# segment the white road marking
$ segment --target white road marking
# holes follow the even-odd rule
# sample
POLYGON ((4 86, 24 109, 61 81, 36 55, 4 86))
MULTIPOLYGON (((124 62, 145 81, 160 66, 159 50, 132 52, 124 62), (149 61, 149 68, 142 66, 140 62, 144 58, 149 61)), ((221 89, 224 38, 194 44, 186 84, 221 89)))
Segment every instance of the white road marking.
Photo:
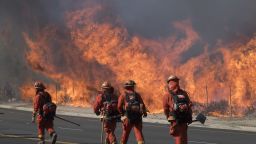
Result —
POLYGON ((60 129, 67 130, 80 131, 84 131, 82 129, 78 129, 68 128, 62 127, 57 127, 60 129))
MULTIPOLYGON (((191 131, 196 131, 211 132, 225 133, 230 134, 235 134, 250 135, 256 135, 255 133, 247 133, 236 130, 238 131, 235 130, 231 131, 221 131, 221 129, 208 129, 210 130, 206 129, 201 128, 203 129, 196 128, 192 128, 194 129, 188 129, 191 131)), ((156 127, 170 127, 167 125, 160 125, 148 124, 144 124, 145 126, 156 127)))
POLYGON ((26 125, 30 125, 34 123, 31 122, 26 122, 26 125))
POLYGON ((169 125, 160 125, 148 124, 144 124, 144 126, 157 127, 169 127, 169 125))
MULTIPOLYGON (((20 138, 30 140, 37 141, 40 139, 36 138, 29 138, 22 136, 12 135, 0 134, 0 136, 4 137, 13 138, 20 138)), ((57 141, 57 143, 62 144, 79 144, 77 143, 67 142, 63 141, 57 141)), ((52 142, 49 140, 44 140, 47 142, 52 142)))
POLYGON ((233 131, 235 132, 229 131, 220 131, 221 129, 214 130, 200 129, 189 129, 192 131, 198 131, 211 132, 225 133, 234 134, 250 135, 256 135, 255 133, 245 133, 238 131, 233 131))
POLYGON ((187 141, 190 143, 205 144, 216 144, 218 143, 213 143, 201 141, 187 141))
POLYGON ((100 118, 94 118, 92 119, 86 119, 86 121, 100 121, 100 118))
MULTIPOLYGON (((205 144, 218 144, 216 143, 206 142, 202 141, 187 141, 190 143, 205 144)), ((149 124, 145 124, 145 126, 156 127, 170 127, 167 125, 157 125, 149 124)))

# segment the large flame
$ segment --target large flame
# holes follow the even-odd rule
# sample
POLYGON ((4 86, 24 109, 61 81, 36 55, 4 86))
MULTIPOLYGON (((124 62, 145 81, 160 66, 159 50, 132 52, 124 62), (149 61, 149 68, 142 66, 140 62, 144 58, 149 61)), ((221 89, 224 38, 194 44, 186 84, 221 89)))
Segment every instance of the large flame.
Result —
MULTIPOLYGON (((174 34, 168 37, 155 40, 144 38, 140 36, 129 35, 128 30, 117 20, 115 21, 106 16, 103 16, 106 9, 100 5, 96 4, 88 8, 72 11, 66 13, 66 32, 61 32, 56 26, 48 26, 32 36, 24 32, 24 37, 29 49, 26 55, 27 61, 33 70, 39 71, 47 77, 55 81, 57 85, 62 86, 58 90, 56 97, 60 97, 59 101, 69 97, 68 105, 81 106, 89 107, 93 99, 94 91, 102 81, 107 80, 111 81, 116 87, 121 87, 125 80, 132 79, 136 81, 138 90, 142 95, 148 108, 154 112, 159 112, 161 109, 162 96, 165 88, 165 79, 170 74, 177 74, 181 79, 181 86, 190 92, 191 99, 199 103, 206 103, 206 94, 208 97, 209 101, 230 100, 231 95, 232 105, 243 109, 255 104, 256 78, 256 39, 252 39, 245 44, 218 44, 215 51, 209 51, 206 44, 203 53, 197 56, 192 57, 185 61, 182 61, 184 53, 189 51, 195 43, 202 43, 199 35, 193 28, 189 20, 174 22, 172 26, 177 30, 174 34)), ((54 84, 48 86, 54 95, 56 88, 54 84)), ((23 91, 23 97, 33 96, 23 91)), ((53 97, 56 102, 58 98, 53 97)), ((28 86, 26 83, 23 89, 28 86)))

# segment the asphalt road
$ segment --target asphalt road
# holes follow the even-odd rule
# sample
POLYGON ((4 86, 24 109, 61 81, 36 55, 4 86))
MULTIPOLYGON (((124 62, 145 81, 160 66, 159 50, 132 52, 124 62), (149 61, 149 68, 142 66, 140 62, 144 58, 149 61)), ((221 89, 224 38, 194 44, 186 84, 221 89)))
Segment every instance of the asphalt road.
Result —
MULTIPOLYGON (((29 112, 20 111, 4 109, 0 109, 0 112, 4 112, 6 114, 0 116, 0 144, 32 144, 37 143, 36 125, 31 123, 31 113, 29 112)), ((63 144, 71 144, 75 143, 84 144, 99 144, 100 142, 101 123, 98 119, 75 117, 61 116, 67 119, 81 124, 80 127, 73 125, 57 119, 55 121, 55 128, 58 134, 58 143, 63 144)), ((255 144, 256 138, 256 133, 251 132, 247 132, 226 130, 214 129, 201 128, 189 127, 189 144, 255 144)), ((160 124, 144 123, 143 133, 144 133, 146 144, 172 144, 173 142, 172 138, 168 134, 168 125, 160 124)), ((119 123, 117 127, 116 134, 118 139, 120 139, 121 131, 121 124, 119 123)), ((129 139, 129 144, 136 144, 133 132, 132 132, 129 139)))

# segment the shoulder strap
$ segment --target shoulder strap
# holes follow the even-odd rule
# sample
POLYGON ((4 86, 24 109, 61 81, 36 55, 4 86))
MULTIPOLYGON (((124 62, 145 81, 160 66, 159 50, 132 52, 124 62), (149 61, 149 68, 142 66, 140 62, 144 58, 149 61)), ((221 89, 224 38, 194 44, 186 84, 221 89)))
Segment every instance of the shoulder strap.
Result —
POLYGON ((134 92, 135 97, 136 101, 138 101, 140 103, 138 95, 140 95, 136 92, 134 92))
POLYGON ((125 101, 128 102, 129 101, 129 97, 127 92, 125 92, 125 101))
POLYGON ((42 93, 44 94, 44 98, 46 103, 52 102, 52 100, 50 94, 47 92, 42 93))
POLYGON ((111 98, 113 97, 113 93, 109 94, 104 94, 103 92, 102 97, 102 102, 107 102, 105 101, 110 102, 115 99, 111 98))
POLYGON ((170 96, 173 98, 175 104, 176 102, 177 104, 178 98, 177 94, 175 94, 171 91, 169 91, 170 96))
POLYGON ((138 98, 138 93, 137 92, 129 93, 125 92, 125 98, 126 102, 129 102, 129 95, 134 95, 135 97, 135 101, 139 101, 138 98))

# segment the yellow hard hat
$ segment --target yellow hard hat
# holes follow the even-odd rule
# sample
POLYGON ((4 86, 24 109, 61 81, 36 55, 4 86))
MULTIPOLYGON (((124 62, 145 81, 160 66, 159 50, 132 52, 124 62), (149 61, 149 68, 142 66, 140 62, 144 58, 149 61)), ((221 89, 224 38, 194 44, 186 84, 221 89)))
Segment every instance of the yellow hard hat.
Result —
POLYGON ((135 81, 131 80, 129 80, 124 83, 124 87, 134 87, 136 85, 135 81))
POLYGON ((37 82, 39 81, 35 82, 34 87, 36 89, 46 89, 46 88, 42 82, 37 82))
POLYGON ((169 83, 169 81, 179 81, 179 78, 178 77, 174 75, 170 75, 167 80, 167 83, 169 83))
POLYGON ((101 86, 101 88, 106 89, 108 89, 112 87, 110 82, 106 81, 104 81, 101 86))

